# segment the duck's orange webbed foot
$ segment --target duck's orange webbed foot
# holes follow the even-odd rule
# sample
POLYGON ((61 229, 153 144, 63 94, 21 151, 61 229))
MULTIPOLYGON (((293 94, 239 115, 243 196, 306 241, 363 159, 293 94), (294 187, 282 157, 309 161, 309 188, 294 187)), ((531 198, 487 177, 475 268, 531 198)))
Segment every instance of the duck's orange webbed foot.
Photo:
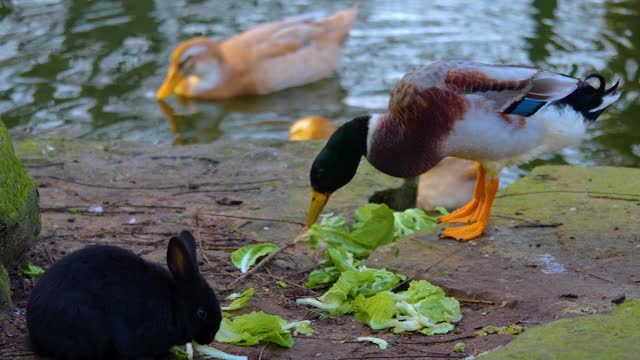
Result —
POLYGON ((478 220, 481 208, 481 204, 484 202, 485 194, 485 184, 486 172, 483 166, 477 163, 478 171, 477 178, 472 199, 464 206, 448 215, 444 216, 439 219, 439 223, 465 223, 474 222, 478 220))
POLYGON ((480 236, 484 231, 487 225, 478 221, 472 224, 459 227, 449 227, 444 229, 440 236, 442 238, 453 238, 459 241, 468 241, 476 238, 480 236))
POLYGON ((488 224, 489 219, 493 202, 498 189, 499 182, 499 178, 493 178, 485 185, 485 196, 479 207, 477 214, 478 217, 476 222, 472 224, 459 227, 449 227, 444 229, 440 236, 442 238, 450 237, 460 241, 466 241, 474 239, 482 235, 488 224))

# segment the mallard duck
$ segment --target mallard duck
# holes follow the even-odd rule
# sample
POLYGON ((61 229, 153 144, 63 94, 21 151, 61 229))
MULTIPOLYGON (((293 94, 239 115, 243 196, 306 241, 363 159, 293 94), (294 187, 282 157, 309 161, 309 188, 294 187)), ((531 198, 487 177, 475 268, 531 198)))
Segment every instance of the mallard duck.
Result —
POLYGON ((174 93, 179 96, 204 99, 221 99, 241 95, 260 95, 278 91, 286 88, 303 85, 331 76, 338 64, 344 44, 357 15, 357 7, 339 11, 330 17, 322 20, 314 20, 309 14, 285 19, 281 21, 262 24, 219 43, 204 37, 196 37, 180 43, 172 52, 168 74, 156 94, 157 99, 163 99, 174 93))
POLYGON ((444 223, 471 223, 460 227, 447 227, 440 235, 464 241, 479 237, 487 226, 492 206, 499 184, 499 174, 502 168, 526 162, 546 153, 551 153, 576 143, 585 136, 588 125, 595 121, 603 111, 620 97, 617 82, 609 88, 605 88, 605 79, 599 74, 589 75, 583 80, 559 73, 532 67, 484 64, 460 61, 443 61, 420 67, 404 75, 391 92, 386 113, 358 117, 344 124, 334 133, 314 160, 310 172, 312 196, 306 225, 314 224, 331 194, 349 182, 355 175, 362 155, 380 172, 397 177, 415 177, 431 169, 445 157, 450 156, 477 161, 480 165, 472 199, 463 207, 440 219, 444 223))
POLYGON ((291 125, 289 135, 289 141, 322 140, 329 138, 336 130, 336 126, 331 121, 326 118, 321 116, 314 115, 312 116, 308 116, 301 118, 291 125))

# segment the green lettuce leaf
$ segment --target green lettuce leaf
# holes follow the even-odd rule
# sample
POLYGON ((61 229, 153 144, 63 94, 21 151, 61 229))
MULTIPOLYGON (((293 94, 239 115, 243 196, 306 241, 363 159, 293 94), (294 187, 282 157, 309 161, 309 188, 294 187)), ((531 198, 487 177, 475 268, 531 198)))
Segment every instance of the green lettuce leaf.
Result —
POLYGON ((444 297, 445 295, 444 291, 440 287, 436 286, 425 280, 414 281, 415 280, 410 282, 408 290, 400 292, 394 294, 394 298, 398 301, 406 301, 412 303, 416 303, 428 297, 444 297))
POLYGON ((341 281, 342 275, 335 284, 324 294, 317 298, 301 298, 296 300, 297 303, 301 305, 308 305, 313 306, 332 315, 337 316, 346 314, 351 312, 351 305, 349 301, 348 295, 352 285, 345 280, 341 281))
POLYGON ((221 309, 226 311, 230 311, 237 310, 243 307, 251 298, 254 293, 254 288, 250 288, 239 294, 234 293, 227 297, 227 300, 233 300, 229 306, 223 307, 221 309))
POLYGON ((44 275, 45 271, 42 267, 28 263, 24 267, 19 273, 20 276, 24 278, 29 278, 31 279, 40 277, 44 275))
POLYGON ((232 263, 244 273, 248 271, 251 266, 253 266, 260 257, 265 256, 277 250, 278 250, 278 246, 271 243, 259 243, 261 244, 256 244, 242 247, 233 252, 231 256, 232 263))
POLYGON ((422 315, 429 318, 433 323, 448 322, 456 322, 461 320, 462 316, 460 312, 460 307, 459 303, 455 298, 447 297, 428 297, 423 300, 415 304, 415 309, 422 315))
POLYGON ((381 292, 371 297, 367 298, 362 295, 360 295, 354 300, 353 305, 355 312, 356 319, 361 322, 366 323, 374 330, 379 330, 391 327, 390 323, 394 314, 394 301, 392 296, 387 292, 381 292))
POLYGON ((352 283, 355 285, 351 288, 350 295, 353 300, 360 294, 366 297, 372 296, 382 291, 389 291, 393 289, 406 279, 405 276, 388 271, 385 269, 377 269, 362 267, 357 271, 349 271, 342 274, 338 281, 344 277, 347 278, 353 277, 352 283))
POLYGON ((312 271, 309 275, 309 279, 304 286, 308 288, 312 288, 334 283, 339 277, 341 273, 350 270, 355 270, 360 264, 360 262, 354 258, 353 254, 348 251, 343 247, 338 247, 336 248, 328 248, 325 254, 326 262, 323 264, 324 268, 312 271))
POLYGON ((336 267, 331 266, 321 269, 313 270, 309 275, 309 280, 303 285, 307 288, 313 288, 333 283, 339 278, 340 274, 336 267))
POLYGON ((419 330, 417 331, 425 335, 430 336, 436 334, 444 334, 448 333, 454 329, 454 325, 450 323, 444 322, 443 323, 439 323, 434 325, 430 327, 426 327, 419 330))
POLYGON ((326 250, 325 256, 327 260, 324 266, 334 266, 338 272, 342 273, 349 270, 355 270, 360 265, 360 261, 356 260, 353 255, 343 247, 336 248, 330 248, 326 250))
POLYGON ((354 215, 355 221, 352 231, 348 229, 345 218, 341 216, 323 218, 320 224, 313 224, 305 235, 308 239, 312 248, 320 246, 332 248, 342 247, 357 258, 365 258, 374 250, 378 247, 390 243, 393 239, 393 211, 384 204, 369 204, 357 209, 354 215))
POLYGON ((333 229, 341 231, 348 231, 347 222, 347 218, 343 216, 337 216, 323 217, 321 223, 322 226, 333 228, 333 229))
POLYGON ((394 227, 393 211, 385 204, 368 204, 357 209, 354 214, 355 221, 352 234, 357 240, 361 244, 370 250, 374 250, 379 247, 393 241, 394 227))
POLYGON ((313 328, 310 325, 310 321, 308 320, 301 320, 303 321, 291 322, 284 325, 283 324, 283 328, 287 330, 293 330, 293 334, 296 335, 304 335, 308 336, 313 334, 314 332, 313 328))
POLYGON ((267 314, 261 311, 237 316, 230 318, 223 318, 220 329, 216 335, 215 340, 219 342, 233 344, 241 346, 251 346, 259 344, 261 342, 270 342, 289 348, 293 346, 294 341, 289 331, 282 326, 288 323, 279 316, 267 314))
MULTIPOLYGON (((408 235, 435 226, 438 222, 439 216, 428 216, 423 210, 415 208, 409 209, 402 212, 394 212, 394 227, 395 229, 394 236, 397 237, 408 235)), ((445 208, 439 207, 435 209, 443 215, 448 213, 445 208)))
POLYGON ((357 270, 350 270, 342 273, 334 285, 324 294, 317 298, 305 298, 297 300, 297 304, 310 305, 335 316, 343 315, 354 311, 351 302, 361 295, 365 297, 370 297, 382 291, 390 290, 396 287, 405 277, 383 269, 373 269, 362 267, 357 270))

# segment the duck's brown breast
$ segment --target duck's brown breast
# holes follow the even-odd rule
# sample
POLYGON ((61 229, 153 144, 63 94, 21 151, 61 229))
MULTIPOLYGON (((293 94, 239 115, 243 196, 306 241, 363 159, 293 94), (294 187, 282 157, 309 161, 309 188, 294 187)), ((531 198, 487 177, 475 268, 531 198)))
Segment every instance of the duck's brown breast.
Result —
POLYGON ((368 156, 369 161, 379 170, 390 175, 400 177, 411 177, 420 175, 436 165, 443 157, 441 147, 444 141, 451 131, 456 121, 463 119, 467 108, 465 98, 448 89, 434 87, 422 90, 418 90, 413 84, 401 84, 393 90, 389 103, 389 113, 380 118, 372 135, 371 144, 368 156))

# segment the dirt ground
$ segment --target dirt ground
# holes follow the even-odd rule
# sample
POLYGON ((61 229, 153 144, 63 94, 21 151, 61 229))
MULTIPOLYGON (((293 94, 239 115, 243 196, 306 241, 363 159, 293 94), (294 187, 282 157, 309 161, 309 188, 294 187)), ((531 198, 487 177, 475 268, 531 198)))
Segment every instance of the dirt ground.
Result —
MULTIPOLYGON (((304 242, 288 248, 260 271, 230 290, 227 286, 241 274, 230 262, 230 252, 244 245, 269 241, 284 247, 303 233, 308 194, 308 160, 317 150, 317 145, 289 144, 250 145, 229 143, 201 146, 174 147, 122 144, 18 143, 18 151, 28 172, 39 186, 43 231, 28 253, 9 269, 15 305, 11 312, 0 312, 0 359, 38 359, 26 346, 25 308, 33 283, 16 275, 26 262, 46 268, 67 253, 89 244, 110 244, 128 248, 147 259, 164 264, 168 238, 183 228, 191 230, 199 241, 200 269, 221 298, 232 292, 255 287, 255 296, 238 314, 260 309, 292 321, 309 319, 316 332, 311 336, 297 336, 291 350, 269 345, 246 348, 214 343, 217 348, 254 359, 460 359, 509 343, 515 336, 502 335, 474 336, 475 331, 487 325, 502 326, 514 324, 530 327, 561 317, 608 312, 626 297, 637 297, 640 293, 635 255, 640 245, 636 220, 640 205, 637 194, 626 198, 581 193, 574 190, 583 185, 587 189, 600 181, 613 190, 635 194, 637 175, 624 173, 622 185, 614 185, 608 172, 597 177, 581 174, 574 180, 543 178, 537 186, 554 198, 532 197, 542 203, 526 202, 509 193, 497 201, 493 224, 486 235, 471 243, 463 244, 428 234, 406 238, 373 254, 368 264, 384 266, 408 276, 415 276, 439 283, 461 302, 463 317, 452 333, 428 337, 423 335, 395 335, 388 331, 374 332, 350 316, 322 320, 318 313, 296 304, 295 299, 322 294, 302 287, 310 271, 317 267, 320 253, 311 251, 304 242), (613 216, 606 231, 584 220, 603 213, 603 208, 613 216), (378 336, 391 343, 387 350, 380 350, 375 344, 355 342, 358 336, 378 336), (563 271, 550 273, 545 262, 553 254, 551 264, 564 263, 563 271), (563 186, 571 186, 570 199, 561 201, 556 191, 563 186), (465 353, 453 353, 453 346, 460 341, 466 344, 465 353), (283 279, 288 285, 285 289, 274 283, 283 279), (533 211, 547 208, 541 214, 533 211)), ((331 210, 346 213, 363 204, 373 193, 401 184, 395 180, 378 175, 363 163, 355 180, 331 201, 331 210)), ((529 194, 516 186, 513 191, 529 194)))
MULTIPOLYGON (((300 182, 303 175, 280 169, 281 178, 270 178, 261 170, 243 168, 242 164, 189 155, 139 154, 120 158, 116 151, 110 149, 106 157, 94 156, 92 152, 46 160, 30 158, 24 159, 25 167, 39 185, 43 228, 42 234, 29 252, 9 269, 14 299, 14 309, 10 312, 1 313, 0 354, 1 359, 38 359, 26 346, 27 335, 25 309, 33 283, 16 275, 24 264, 31 263, 46 268, 66 254, 89 244, 110 244, 128 248, 148 259, 163 263, 167 242, 170 236, 181 229, 192 230, 199 241, 200 269, 221 298, 233 290, 225 288, 241 274, 230 262, 230 253, 241 246, 269 240, 283 246, 303 232, 302 217, 293 220, 282 216, 265 217, 271 212, 263 202, 265 195, 286 187, 288 177, 300 182), (102 205, 102 211, 96 212, 95 205, 102 205)), ((294 302, 296 298, 314 296, 322 294, 302 287, 309 272, 317 266, 320 253, 311 252, 305 243, 288 249, 257 274, 241 282, 235 290, 240 291, 250 287, 256 287, 256 295, 240 313, 257 310, 279 315, 289 320, 310 319, 316 332, 311 336, 297 336, 292 350, 270 345, 245 348, 220 344, 214 346, 231 353, 247 355, 251 359, 417 359, 442 359, 461 358, 494 348, 511 340, 512 336, 494 335, 474 338, 473 332, 486 325, 531 324, 530 315, 486 301, 461 300, 463 317, 453 333, 441 336, 395 335, 389 332, 374 333, 351 316, 321 320, 319 314, 294 302), (389 340, 390 348, 381 350, 374 344, 355 342, 358 336, 377 336, 389 340), (452 348, 458 341, 466 344, 466 353, 453 353, 452 348), (287 289, 275 285, 275 280, 287 281, 287 289)))
MULTIPOLYGON (((385 358, 404 359, 443 359, 460 358, 494 348, 509 341, 512 336, 494 335, 483 337, 474 337, 473 332, 489 323, 498 325, 520 323, 528 325, 528 314, 519 314, 511 309, 483 303, 462 303, 463 318, 453 333, 442 336, 404 335, 400 336, 387 332, 374 333, 366 326, 358 322, 351 316, 321 320, 318 313, 295 304, 295 298, 313 296, 319 294, 301 287, 307 272, 296 268, 283 269, 273 264, 243 284, 247 287, 257 287, 256 295, 243 311, 260 310, 279 315, 291 320, 310 319, 315 332, 312 336, 296 336, 293 349, 285 349, 272 345, 249 347, 245 348, 215 343, 216 347, 231 353, 246 355, 251 359, 381 359, 385 358), (373 344, 358 343, 354 340, 360 336, 377 336, 389 340, 390 348, 381 351, 373 344), (458 342, 466 343, 466 354, 454 353, 451 347, 458 342), (285 279, 290 286, 284 290, 273 283, 279 279, 285 279)), ((27 301, 32 288, 32 282, 17 277, 18 265, 11 270, 15 308, 11 313, 3 315, 0 351, 1 359, 40 359, 35 354, 31 353, 26 345, 27 335, 25 313, 27 301)), ((210 262, 224 265, 213 268, 202 262, 201 269, 211 284, 219 289, 238 275, 238 271, 231 266, 227 256, 216 255, 211 251, 206 251, 210 262)), ((45 266, 50 264, 51 258, 56 259, 64 254, 55 240, 41 239, 31 252, 26 256, 25 261, 45 266)), ((164 244, 159 241, 154 244, 134 245, 138 247, 162 248, 164 244)), ((136 242, 135 237, 122 236, 123 241, 136 242)), ((81 247, 83 242, 71 240, 81 247)))

